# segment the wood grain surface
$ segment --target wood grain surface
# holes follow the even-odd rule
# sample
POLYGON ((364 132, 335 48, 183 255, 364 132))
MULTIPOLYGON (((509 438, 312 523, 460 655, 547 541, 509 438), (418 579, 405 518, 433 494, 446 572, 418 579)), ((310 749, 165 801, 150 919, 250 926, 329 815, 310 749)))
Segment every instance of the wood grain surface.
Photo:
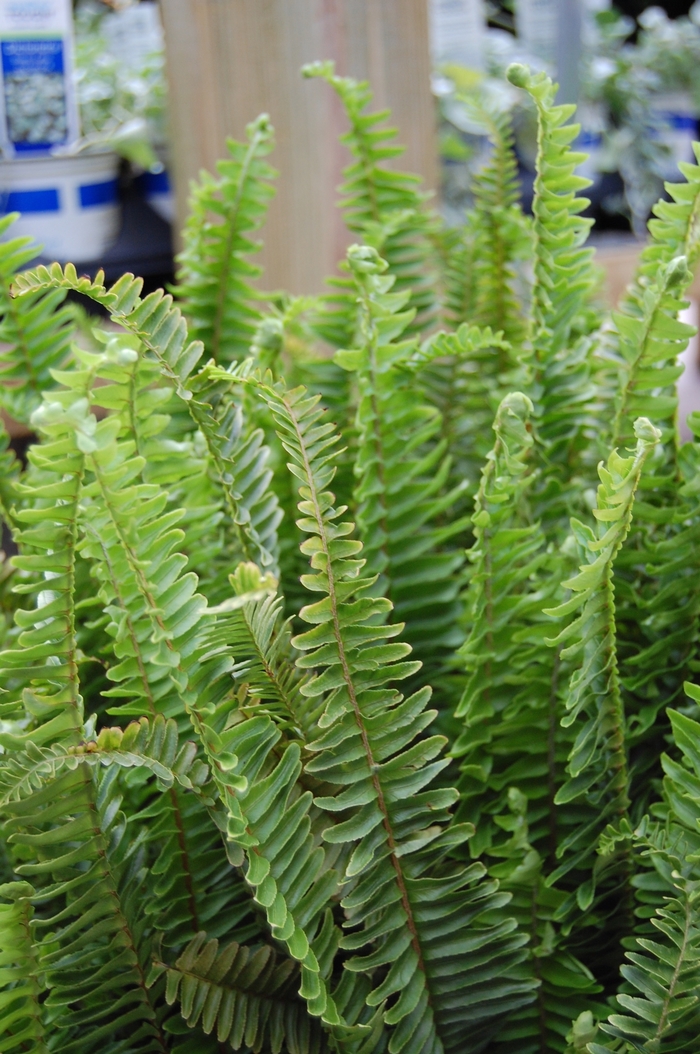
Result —
POLYGON ((434 104, 431 94, 426 0, 161 0, 166 36, 178 225, 185 219, 189 183, 203 167, 211 170, 223 151, 226 137, 243 138, 246 124, 262 112, 269 113, 276 130, 277 146, 270 160, 280 172, 277 195, 265 231, 263 286, 268 289, 285 288, 294 293, 320 293, 324 277, 333 272, 349 240, 334 205, 343 166, 348 162, 348 152, 336 139, 346 127, 340 106, 327 84, 303 79, 299 71, 304 62, 333 57, 339 73, 371 80, 378 107, 390 106, 407 152, 398 164, 422 175, 431 190, 438 183, 434 104))

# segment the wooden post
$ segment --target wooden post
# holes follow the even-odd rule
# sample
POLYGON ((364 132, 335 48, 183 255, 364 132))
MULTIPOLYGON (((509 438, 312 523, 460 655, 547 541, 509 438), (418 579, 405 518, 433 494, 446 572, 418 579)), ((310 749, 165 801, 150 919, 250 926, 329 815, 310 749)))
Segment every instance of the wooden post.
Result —
POLYGON ((430 91, 430 66, 426 0, 161 0, 166 37, 178 226, 184 222, 190 180, 203 168, 210 170, 223 153, 226 136, 243 139, 246 124, 262 112, 270 113, 278 144, 270 160, 281 173, 265 231, 263 287, 287 289, 296 294, 321 292, 324 277, 334 272, 349 240, 334 206, 343 166, 349 161, 348 151, 336 141, 345 126, 339 103, 327 84, 302 79, 299 68, 306 62, 333 57, 338 73, 371 80, 377 107, 391 107, 406 152, 397 164, 424 177, 427 189, 436 189, 437 177, 434 106, 430 91))

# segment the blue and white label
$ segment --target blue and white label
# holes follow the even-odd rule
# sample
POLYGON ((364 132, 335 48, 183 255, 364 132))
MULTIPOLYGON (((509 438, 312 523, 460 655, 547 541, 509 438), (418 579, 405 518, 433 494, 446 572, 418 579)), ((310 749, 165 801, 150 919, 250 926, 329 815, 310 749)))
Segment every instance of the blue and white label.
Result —
POLYGON ((5 152, 11 156, 46 155, 65 147, 78 138, 79 130, 77 107, 73 89, 72 66, 72 12, 70 0, 0 0, 0 72, 2 76, 2 89, 0 93, 0 132, 5 152))
POLYGON ((0 42, 0 54, 2 66, 4 103, 7 137, 17 153, 48 152, 56 146, 66 144, 69 133, 68 124, 64 50, 64 43, 61 39, 50 40, 6 40, 0 42))

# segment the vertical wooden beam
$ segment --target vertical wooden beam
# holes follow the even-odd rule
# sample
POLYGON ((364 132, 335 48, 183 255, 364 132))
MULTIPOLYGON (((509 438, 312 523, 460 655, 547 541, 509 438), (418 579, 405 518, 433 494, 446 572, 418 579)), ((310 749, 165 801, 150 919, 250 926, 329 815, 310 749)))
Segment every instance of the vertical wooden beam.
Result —
POLYGON ((339 105, 328 86, 300 77, 301 65, 320 58, 334 58, 338 73, 371 80, 378 108, 390 107, 407 152, 397 164, 422 175, 429 190, 438 183, 434 109, 430 89, 430 67, 426 0, 161 0, 166 36, 178 225, 183 223, 190 182, 202 168, 211 169, 223 153, 226 136, 243 138, 246 124, 262 112, 270 113, 278 142, 271 160, 280 172, 277 197, 270 210, 262 258, 265 289, 285 288, 295 293, 321 292, 324 277, 333 272, 348 240, 334 206, 347 151, 336 142, 345 125, 339 105))

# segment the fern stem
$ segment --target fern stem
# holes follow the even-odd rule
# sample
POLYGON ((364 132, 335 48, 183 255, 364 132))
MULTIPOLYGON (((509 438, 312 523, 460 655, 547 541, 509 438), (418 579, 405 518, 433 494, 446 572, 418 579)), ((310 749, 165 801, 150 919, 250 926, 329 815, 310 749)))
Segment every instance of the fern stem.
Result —
MULTIPOLYGON (((608 633, 605 644, 605 652, 606 658, 602 668, 610 670, 609 686, 602 708, 602 727, 612 728, 612 733, 607 740, 608 764, 614 775, 612 786, 614 797, 612 811, 620 821, 627 818, 630 804, 628 763, 625 745, 625 718, 616 652, 616 641, 614 633, 608 633)), ((604 597, 603 609, 606 614, 606 623, 613 627, 615 623, 615 607, 614 600, 613 567, 610 562, 603 585, 604 597)), ((625 533, 629 530, 632 514, 632 510, 630 505, 625 533)))
POLYGON ((627 376, 618 396, 618 404, 613 424, 612 435, 612 449, 618 449, 627 438, 624 427, 629 421, 629 402, 634 393, 638 371, 647 354, 649 343, 658 328, 659 322, 663 315, 661 305, 658 301, 653 312, 647 322, 643 339, 638 345, 638 352, 628 371, 627 376))
POLYGON ((550 868, 556 867, 556 854, 558 843, 558 821, 555 800, 557 788, 556 769, 556 750, 559 728, 558 697, 559 683, 559 676, 561 664, 561 648, 557 647, 554 658, 552 673, 548 712, 547 763, 548 811, 548 853, 550 868))

